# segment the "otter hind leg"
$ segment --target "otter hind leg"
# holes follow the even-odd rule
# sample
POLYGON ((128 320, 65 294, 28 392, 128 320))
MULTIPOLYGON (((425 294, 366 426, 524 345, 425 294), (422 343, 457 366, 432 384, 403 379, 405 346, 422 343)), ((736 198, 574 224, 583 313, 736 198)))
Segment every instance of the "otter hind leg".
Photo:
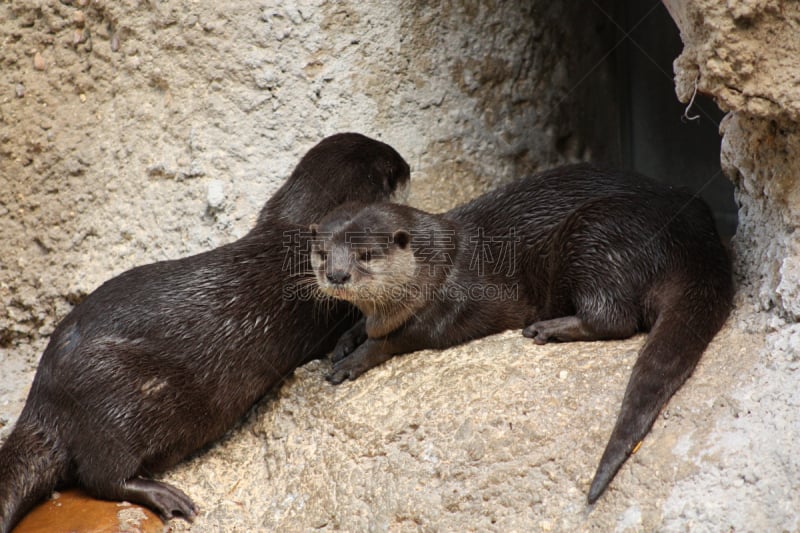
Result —
POLYGON ((190 522, 196 517, 198 509, 189 497, 181 490, 168 484, 150 479, 138 477, 127 480, 120 491, 120 499, 143 505, 155 511, 165 521, 174 517, 180 517, 190 522))
POLYGON ((569 342, 580 341, 590 341, 627 338, 633 335, 637 330, 635 321, 621 320, 611 322, 606 320, 589 320, 573 315, 535 322, 523 330, 523 336, 533 339, 536 344, 545 344, 551 341, 569 342))
POLYGON ((126 501, 147 507, 165 521, 180 516, 191 523, 197 515, 197 507, 187 495, 179 489, 165 483, 142 477, 133 477, 121 483, 117 483, 106 480, 99 482, 92 482, 86 483, 85 479, 81 484, 91 496, 101 499, 115 501, 126 501))
POLYGON ((522 333, 525 337, 532 338, 536 344, 545 344, 551 341, 560 341, 564 342, 575 341, 595 340, 596 338, 583 320, 576 316, 567 316, 548 320, 539 321, 532 324, 525 328, 522 333))
POLYGON ((94 454, 86 447, 81 448, 75 456, 75 481, 91 496, 100 499, 114 501, 126 501, 147 507, 166 521, 174 517, 181 517, 191 522, 197 514, 197 508, 190 498, 180 490, 165 483, 139 476, 148 470, 142 467, 140 455, 131 448, 122 446, 120 440, 111 439, 109 433, 94 433, 98 442, 103 443, 94 449, 94 454))

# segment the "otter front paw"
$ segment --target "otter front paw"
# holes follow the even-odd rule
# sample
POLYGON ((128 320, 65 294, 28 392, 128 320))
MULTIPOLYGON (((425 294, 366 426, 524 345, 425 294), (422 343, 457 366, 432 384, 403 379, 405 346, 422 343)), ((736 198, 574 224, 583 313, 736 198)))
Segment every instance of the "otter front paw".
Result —
POLYGON ((352 354, 339 360, 334 362, 332 372, 326 376, 327 380, 334 385, 339 384, 348 379, 353 380, 368 370, 386 361, 393 356, 386 349, 383 340, 377 342, 371 339, 367 339, 364 343, 357 347, 352 354))
POLYGON ((331 354, 331 361, 335 363, 339 362, 352 353, 366 340, 367 336, 365 329, 361 328, 358 325, 343 334, 338 341, 331 354))
POLYGON ((348 379, 353 380, 362 374, 372 366, 365 365, 363 361, 354 361, 352 356, 348 358, 342 358, 334 362, 332 371, 326 376, 326 380, 335 385, 341 384, 343 382, 348 379))
POLYGON ((366 341, 368 337, 366 331, 366 322, 363 317, 350 329, 341 335, 331 354, 331 361, 335 363, 340 361, 352 353, 362 344, 366 341))

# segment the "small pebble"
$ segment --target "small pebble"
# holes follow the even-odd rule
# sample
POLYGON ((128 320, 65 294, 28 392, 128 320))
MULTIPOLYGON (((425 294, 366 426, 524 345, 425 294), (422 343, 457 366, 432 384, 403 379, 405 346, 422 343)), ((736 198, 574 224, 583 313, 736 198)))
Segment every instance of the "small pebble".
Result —
POLYGON ((213 210, 219 210, 222 206, 225 199, 224 185, 222 181, 213 179, 208 182, 207 197, 207 203, 209 208, 213 210))
POLYGON ((77 0, 76 3, 77 6, 81 7, 85 7, 89 4, 89 0, 77 0))
POLYGON ((73 17, 73 21, 75 25, 81 28, 85 25, 86 18, 84 12, 79 10, 74 13, 73 17))
POLYGON ((111 37, 110 44, 111 50, 116 53, 119 49, 120 43, 119 33, 118 32, 114 32, 111 37))
POLYGON ((85 33, 83 29, 75 29, 73 37, 73 44, 76 45, 83 43, 86 39, 86 37, 85 33))
POLYGON ((21 98, 25 96, 25 86, 21 83, 17 83, 15 89, 15 93, 18 98, 21 98))
POLYGON ((43 57, 40 52, 36 52, 33 59, 34 68, 41 71, 45 69, 45 61, 43 57))

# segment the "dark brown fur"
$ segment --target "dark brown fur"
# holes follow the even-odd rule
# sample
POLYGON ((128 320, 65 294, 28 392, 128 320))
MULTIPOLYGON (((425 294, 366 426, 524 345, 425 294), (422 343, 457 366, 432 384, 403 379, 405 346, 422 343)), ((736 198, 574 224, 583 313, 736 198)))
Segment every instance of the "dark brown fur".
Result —
POLYGON ((112 500, 126 500, 148 506, 165 519, 176 516, 192 519, 197 510, 191 500, 177 488, 149 479, 225 433, 255 402, 303 362, 330 351, 340 334, 355 322, 351 307, 341 302, 322 311, 318 300, 298 297, 296 291, 310 283, 303 234, 308 223, 346 200, 371 201, 386 200, 409 180, 409 167, 392 147, 357 134, 339 134, 325 139, 307 153, 283 187, 268 201, 254 229, 238 241, 199 255, 137 267, 105 282, 58 324, 42 357, 27 400, 17 424, 0 451, 0 531, 7 533, 29 508, 61 484, 78 484, 94 497, 112 500))
POLYGON ((443 348, 511 328, 524 328, 523 333, 540 345, 549 341, 583 341, 626 338, 641 330, 650 333, 633 369, 619 417, 588 494, 590 504, 599 497, 633 449, 643 439, 662 407, 693 371, 701 355, 730 312, 733 290, 730 264, 707 206, 695 196, 661 185, 642 176, 579 165, 555 169, 502 187, 443 215, 433 215, 402 206, 376 204, 369 206, 345 205, 329 214, 318 227, 321 254, 312 259, 320 289, 336 297, 346 298, 360 308, 367 318, 344 335, 333 354, 334 368, 328 379, 335 384, 355 377, 395 355, 425 348, 443 348), (391 275, 371 271, 374 259, 359 261, 370 249, 353 245, 352 235, 368 229, 391 237, 382 252, 391 275), (446 246, 450 256, 442 274, 431 277, 431 234, 451 231, 455 238, 446 246), (358 290, 362 282, 391 287, 414 274, 424 291, 408 283, 398 295, 375 299, 358 290), (497 258, 482 273, 476 269, 475 257, 497 258), (415 261, 390 262, 411 247, 415 261), (503 245, 516 241, 514 256, 504 255, 503 245), (411 298, 403 295, 426 293, 427 298, 411 298), (517 287, 505 292, 488 288, 517 287))

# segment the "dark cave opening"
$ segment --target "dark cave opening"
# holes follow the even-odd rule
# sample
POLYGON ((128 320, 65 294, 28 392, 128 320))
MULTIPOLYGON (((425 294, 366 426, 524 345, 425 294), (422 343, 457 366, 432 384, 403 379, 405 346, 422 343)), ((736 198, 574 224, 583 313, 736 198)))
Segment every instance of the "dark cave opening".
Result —
POLYGON ((573 55, 570 75, 576 86, 572 103, 577 109, 577 133, 596 162, 635 170, 671 185, 683 186, 699 193, 712 209, 720 232, 726 240, 736 231, 737 213, 732 184, 721 171, 719 123, 725 115, 710 98, 697 94, 690 108, 678 101, 674 88, 673 63, 683 49, 679 31, 662 2, 644 3, 633 0, 615 2, 594 0, 574 7, 574 31, 591 37, 578 40, 582 48, 573 55))

